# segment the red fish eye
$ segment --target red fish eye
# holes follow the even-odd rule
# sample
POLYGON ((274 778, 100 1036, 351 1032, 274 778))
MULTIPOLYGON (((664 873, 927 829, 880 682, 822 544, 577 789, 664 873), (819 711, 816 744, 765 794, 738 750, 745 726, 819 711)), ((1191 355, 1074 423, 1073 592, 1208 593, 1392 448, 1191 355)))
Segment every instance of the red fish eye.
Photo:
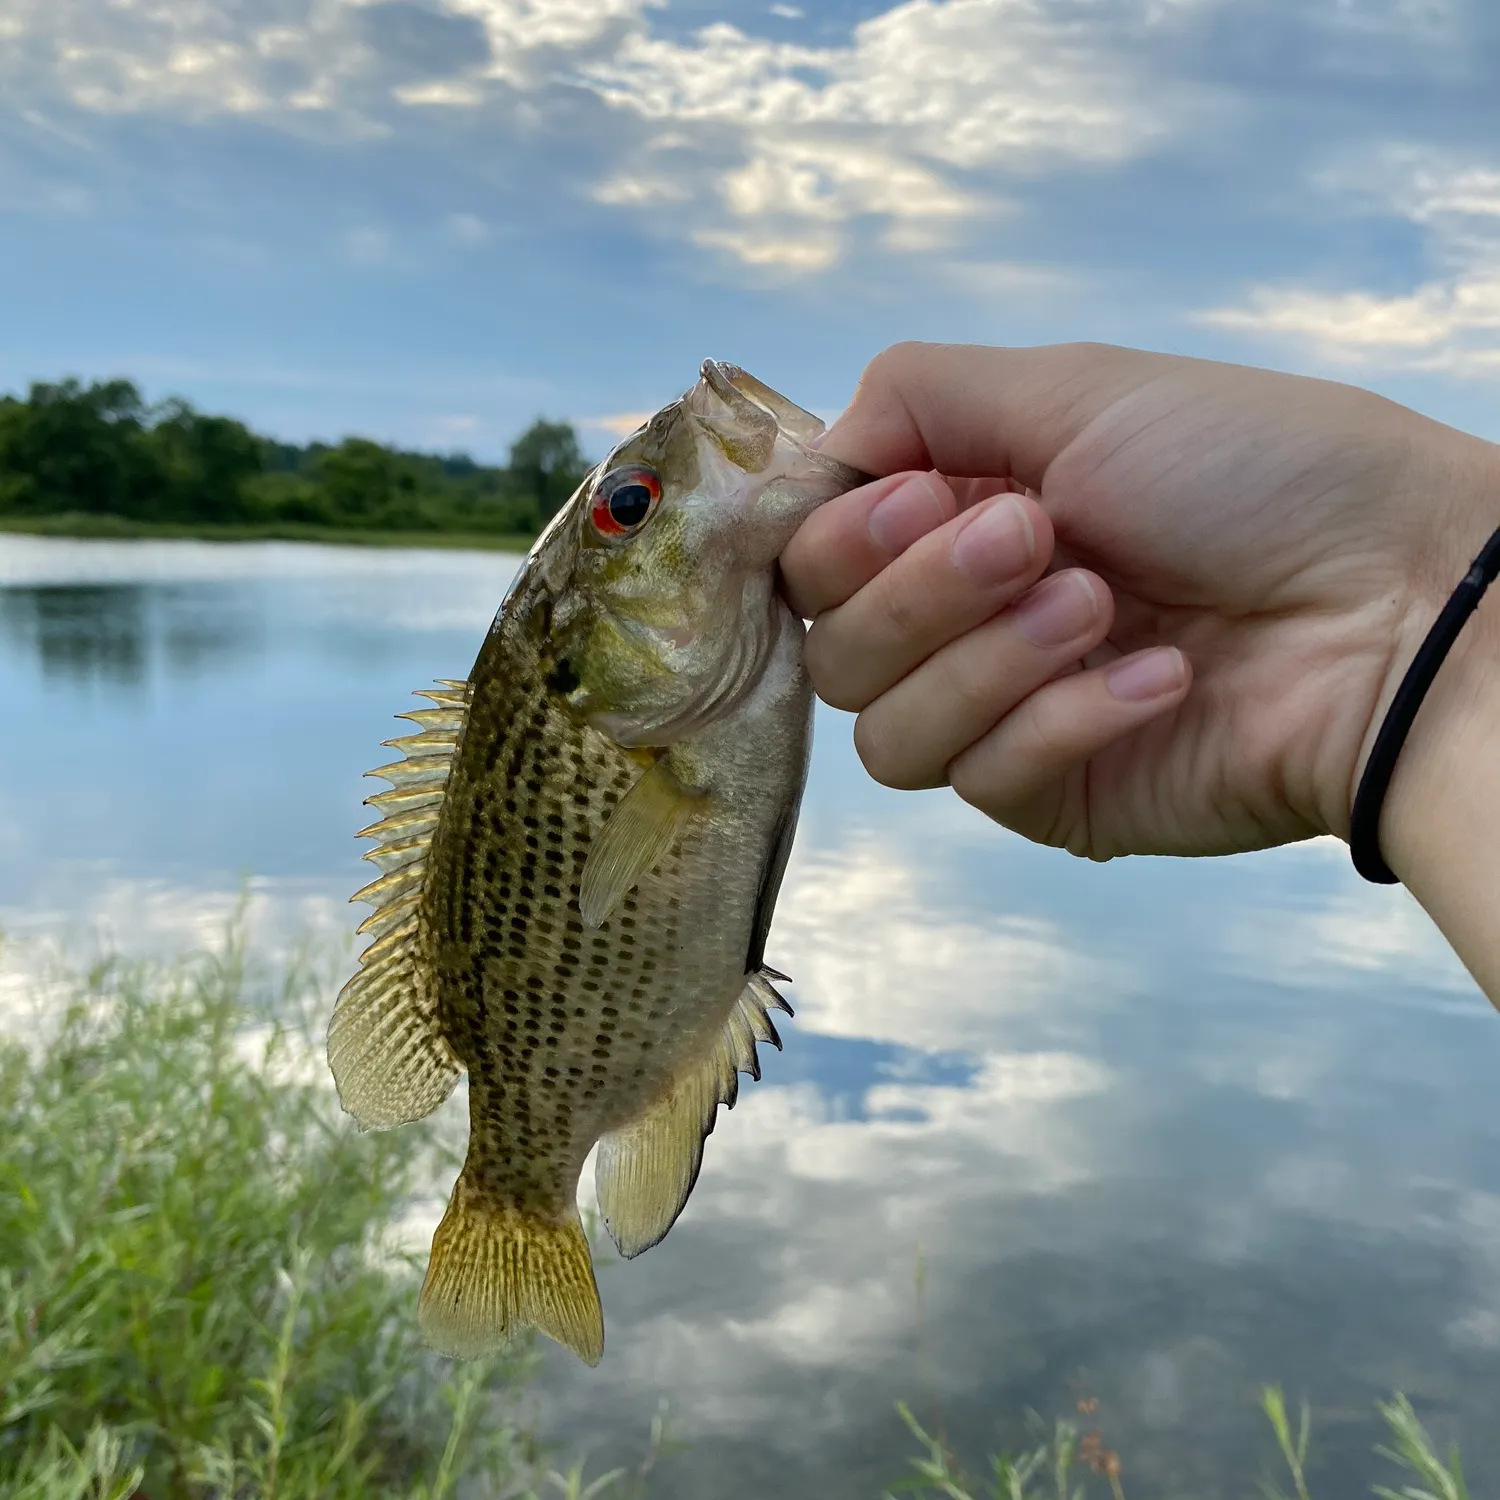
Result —
POLYGON ((625 536, 640 528, 653 513, 661 493, 660 479, 655 470, 644 464, 632 464, 613 469, 604 475, 597 485, 592 504, 592 520, 597 530, 605 536, 625 536))

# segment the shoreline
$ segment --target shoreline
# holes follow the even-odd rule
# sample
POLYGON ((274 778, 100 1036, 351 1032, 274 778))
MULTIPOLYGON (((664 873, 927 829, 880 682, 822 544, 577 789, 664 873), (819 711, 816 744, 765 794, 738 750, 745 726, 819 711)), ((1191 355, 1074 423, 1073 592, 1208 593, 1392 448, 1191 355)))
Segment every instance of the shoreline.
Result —
POLYGON ((74 514, 30 517, 0 517, 0 538, 7 534, 89 540, 194 540, 225 543, 275 541, 375 547, 493 551, 524 555, 536 539, 533 535, 431 531, 401 531, 333 527, 296 523, 228 524, 139 521, 112 515, 74 514))

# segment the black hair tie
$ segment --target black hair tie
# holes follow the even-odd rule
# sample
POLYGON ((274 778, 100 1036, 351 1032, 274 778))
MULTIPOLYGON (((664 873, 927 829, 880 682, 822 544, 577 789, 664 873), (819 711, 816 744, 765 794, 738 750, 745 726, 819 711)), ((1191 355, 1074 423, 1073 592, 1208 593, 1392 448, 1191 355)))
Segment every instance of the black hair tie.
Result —
POLYGON ((1489 539, 1445 605, 1406 672, 1388 710, 1359 783, 1351 814, 1349 843, 1353 864, 1360 876, 1373 883, 1394 884, 1398 879, 1385 863, 1379 848, 1379 824, 1385 795, 1399 755, 1424 698, 1449 651, 1491 583, 1500 572, 1500 529, 1489 539))

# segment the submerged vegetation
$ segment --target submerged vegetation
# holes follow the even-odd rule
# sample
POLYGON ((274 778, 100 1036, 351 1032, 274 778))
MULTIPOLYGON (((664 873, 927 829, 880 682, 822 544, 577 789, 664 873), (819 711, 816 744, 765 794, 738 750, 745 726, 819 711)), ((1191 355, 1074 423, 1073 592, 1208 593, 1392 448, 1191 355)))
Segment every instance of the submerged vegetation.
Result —
POLYGON ((480 465, 465 454, 437 455, 404 451, 351 436, 336 444, 291 445, 257 434, 234 418, 204 414, 178 398, 149 406, 132 381, 117 379, 84 385, 76 380, 33 384, 25 398, 0 397, 0 528, 85 535, 200 534, 235 536, 271 535, 348 540, 427 534, 482 540, 532 538, 576 487, 588 469, 572 425, 539 419, 512 444, 506 467, 480 465))
MULTIPOLYGON (((61 981, 25 1041, 0 1037, 0 1474, 0 1500, 645 1500, 651 1468, 669 1446, 658 1421, 639 1466, 592 1476, 582 1461, 549 1457, 526 1419, 525 1389, 535 1359, 528 1345, 501 1359, 456 1365, 420 1348, 413 1318, 421 1257, 388 1235, 421 1187, 451 1175, 456 1157, 429 1126, 360 1136, 338 1114, 310 1022, 321 1006, 305 971, 270 994, 251 980, 240 946, 164 967, 102 963, 87 975, 61 981)), ((1095 1426, 1097 1405, 1081 1402, 1081 1422, 1033 1423, 1034 1446, 968 1473, 944 1441, 900 1408, 918 1449, 908 1476, 885 1492, 888 1500, 1148 1500, 1095 1426)), ((1380 1409, 1390 1436, 1376 1453, 1400 1472, 1371 1492, 1382 1500, 1471 1500, 1457 1453, 1440 1458, 1411 1405, 1400 1395, 1380 1409)), ((1306 1407, 1294 1424, 1278 1389, 1261 1393, 1280 1476, 1259 1480, 1263 1500, 1319 1500, 1305 1474, 1312 1426, 1306 1407)))

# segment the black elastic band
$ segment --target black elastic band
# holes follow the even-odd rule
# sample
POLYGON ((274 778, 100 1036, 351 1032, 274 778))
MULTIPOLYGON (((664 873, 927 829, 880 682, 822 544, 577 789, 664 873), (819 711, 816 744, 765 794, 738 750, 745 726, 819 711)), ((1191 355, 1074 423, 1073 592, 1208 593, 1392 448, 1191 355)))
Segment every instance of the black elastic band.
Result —
POLYGON ((1486 590, 1500 571, 1500 529, 1489 539, 1446 604, 1411 663, 1391 703, 1359 783, 1351 814, 1349 849, 1356 871, 1373 883, 1394 884, 1398 881, 1383 859, 1379 846, 1379 825, 1384 798, 1399 755, 1422 702, 1446 656, 1486 590))

